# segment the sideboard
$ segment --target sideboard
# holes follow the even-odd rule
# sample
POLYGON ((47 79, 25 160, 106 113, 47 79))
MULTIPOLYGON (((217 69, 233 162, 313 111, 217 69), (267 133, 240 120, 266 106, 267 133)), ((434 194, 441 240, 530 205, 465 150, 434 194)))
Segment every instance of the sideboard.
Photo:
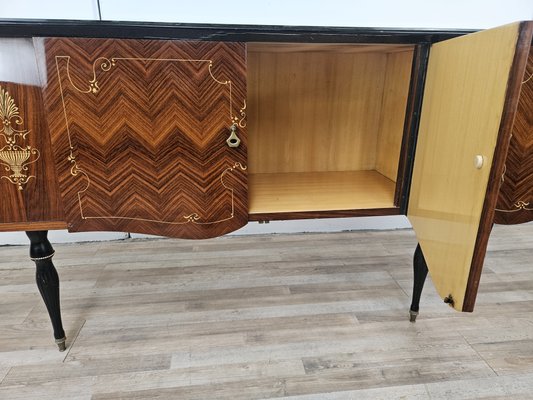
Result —
POLYGON ((437 290, 446 303, 462 312, 473 309, 492 223, 521 223, 533 220, 533 22, 521 22, 483 31, 179 24, 69 21, 0 20, 0 231, 25 230, 30 240, 30 256, 37 266, 37 284, 49 311, 59 349, 66 348, 59 306, 59 277, 51 260, 54 252, 46 236, 48 230, 137 232, 191 239, 216 237, 238 229, 250 221, 407 214, 419 242, 414 258, 414 284, 411 321, 417 317, 421 292, 428 269, 437 290))

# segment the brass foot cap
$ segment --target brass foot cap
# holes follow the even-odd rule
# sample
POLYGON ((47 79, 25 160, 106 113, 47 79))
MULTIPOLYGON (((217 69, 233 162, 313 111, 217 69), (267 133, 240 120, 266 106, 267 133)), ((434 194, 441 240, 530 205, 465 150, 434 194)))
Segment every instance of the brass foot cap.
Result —
POLYGON ((60 352, 62 352, 66 350, 66 337, 64 337, 60 339, 55 339, 55 343, 56 343, 58 347, 60 352))
POLYGON ((418 315, 418 312, 417 312, 410 310, 409 312, 410 318, 410 322, 416 322, 416 319, 418 315))

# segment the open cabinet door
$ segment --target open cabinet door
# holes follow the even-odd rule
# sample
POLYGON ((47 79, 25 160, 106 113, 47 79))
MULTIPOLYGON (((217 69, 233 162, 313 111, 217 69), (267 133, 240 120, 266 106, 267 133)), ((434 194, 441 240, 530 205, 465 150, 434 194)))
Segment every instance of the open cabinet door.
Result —
POLYGON ((408 214, 425 257, 434 284, 441 297, 450 297, 454 309, 472 312, 489 236, 519 93, 531 41, 533 24, 525 21, 437 43, 431 47, 410 195, 408 214))

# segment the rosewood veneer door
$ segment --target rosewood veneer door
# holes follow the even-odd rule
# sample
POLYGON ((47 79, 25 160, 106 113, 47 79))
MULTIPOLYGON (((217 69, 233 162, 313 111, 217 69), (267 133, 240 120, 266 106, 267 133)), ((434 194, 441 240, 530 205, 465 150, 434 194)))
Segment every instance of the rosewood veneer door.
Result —
POLYGON ((532 23, 516 23, 502 27, 472 34, 438 43, 431 47, 410 195, 408 215, 420 244, 435 286, 442 298, 448 297, 455 309, 465 311, 473 310, 489 236, 519 93, 533 31, 532 23), (481 165, 474 165, 478 155, 483 157, 481 165))
POLYGON ((100 39, 75 39, 50 38, 42 40, 46 62, 44 95, 59 181, 69 231, 108 230, 146 233, 185 238, 206 238, 221 235, 243 226, 248 220, 246 160, 245 107, 246 86, 245 75, 245 45, 241 43, 100 39), (226 141, 230 137, 232 124, 240 141, 239 147, 230 147, 226 141))
POLYGON ((529 54, 527 66, 521 89, 516 117, 514 124, 501 187, 495 214, 495 222, 501 224, 512 224, 528 222, 533 220, 533 47, 531 47, 529 54))

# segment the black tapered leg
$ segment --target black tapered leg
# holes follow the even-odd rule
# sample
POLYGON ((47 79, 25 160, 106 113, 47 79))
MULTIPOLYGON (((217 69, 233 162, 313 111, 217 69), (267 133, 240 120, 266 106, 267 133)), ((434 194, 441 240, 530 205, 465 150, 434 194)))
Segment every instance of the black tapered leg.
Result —
POLYGON ((413 261, 414 278, 413 291, 412 302, 410 308, 410 321, 415 322, 419 311, 419 307, 420 299, 421 295, 428 272, 427 265, 423 254, 419 244, 418 244, 415 251, 413 261))
POLYGON ((66 341, 65 333, 62 324, 60 309, 59 280, 58 274, 52 262, 52 258, 54 254, 54 250, 47 238, 47 231, 29 231, 25 232, 30 240, 30 258, 36 263, 36 282, 49 314, 53 328, 55 341, 58 346, 60 351, 64 351, 66 348, 65 339, 66 341))

